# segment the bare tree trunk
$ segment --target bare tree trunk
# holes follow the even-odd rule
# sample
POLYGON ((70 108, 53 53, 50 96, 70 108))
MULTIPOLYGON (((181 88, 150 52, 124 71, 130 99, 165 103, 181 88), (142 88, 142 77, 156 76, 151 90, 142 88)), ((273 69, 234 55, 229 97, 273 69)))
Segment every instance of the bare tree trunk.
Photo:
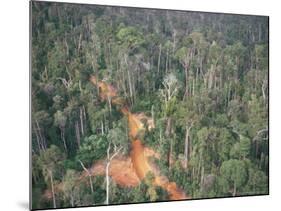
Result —
POLYGON ((213 72, 213 65, 211 65, 211 68, 209 72, 208 88, 209 90, 212 89, 213 85, 213 81, 214 77, 213 72))
POLYGON ((75 129, 77 144, 79 148, 80 146, 80 134, 79 125, 78 121, 75 121, 75 129))
POLYGON ((196 179, 199 183, 200 181, 200 172, 201 166, 202 154, 200 154, 199 159, 199 160, 196 171, 196 179))
POLYGON ((104 203, 109 204, 109 184, 110 186, 109 182, 110 184, 109 177, 109 172, 110 162, 108 162, 106 166, 106 202, 104 203))
POLYGON ((85 167, 81 160, 78 160, 80 163, 82 167, 87 173, 89 177, 91 191, 92 195, 94 191, 93 190, 93 185, 91 172, 85 167))
POLYGON ((194 96, 195 92, 195 81, 196 80, 192 79, 192 96, 194 96))
POLYGON ((52 196, 53 202, 53 208, 56 208, 56 205, 55 192, 54 188, 53 175, 52 171, 49 171, 49 172, 51 183, 52 196))
POLYGON ((44 140, 44 138, 42 134, 40 126, 37 120, 36 121, 37 129, 40 142, 42 148, 44 151, 47 147, 46 144, 44 140))
POLYGON ((265 81, 263 81, 262 88, 262 94, 264 101, 266 101, 266 97, 265 88, 265 81))
POLYGON ((222 71, 220 71, 219 82, 219 89, 222 89, 223 85, 223 76, 222 71))
POLYGON ((73 193, 71 193, 70 198, 70 202, 72 207, 74 207, 74 200, 73 193))
POLYGON ((236 183, 234 181, 234 185, 233 192, 232 196, 236 196, 236 190, 237 192, 236 188, 237 189, 236 187, 236 183))
POLYGON ((153 123, 155 122, 155 118, 154 120, 155 117, 154 110, 154 105, 152 105, 151 108, 151 114, 153 123))
POLYGON ((197 86, 198 81, 199 69, 200 68, 196 68, 195 82, 195 86, 197 86))
POLYGON ((189 155, 189 133, 192 126, 186 126, 186 130, 185 141, 184 156, 185 157, 184 164, 184 168, 187 168, 187 164, 189 155))
POLYGON ((159 136, 159 149, 161 144, 162 145, 163 144, 162 139, 162 129, 160 127, 159 136))
POLYGON ((36 137, 36 143, 37 141, 38 149, 38 150, 40 154, 43 149, 41 146, 40 139, 38 134, 37 129, 36 127, 32 127, 34 128, 34 132, 36 137))
POLYGON ((81 47, 82 38, 82 34, 81 32, 79 38, 78 42, 77 53, 79 54, 81 47))
POLYGON ((205 168, 204 170, 204 165, 202 165, 201 173, 200 186, 201 191, 202 191, 204 179, 204 172, 205 168))
POLYGON ((186 128, 185 143, 184 158, 185 156, 184 164, 184 168, 187 168, 188 156, 188 149, 189 145, 188 147, 189 143, 189 132, 187 126, 186 128))
POLYGON ((98 76, 98 72, 96 68, 95 77, 97 81, 96 86, 97 93, 98 97, 100 95, 99 82, 98 84, 99 79, 98 76))
POLYGON ((128 65, 126 56, 124 56, 125 63, 127 68, 126 67, 127 71, 128 81, 129 85, 129 89, 131 102, 133 105, 133 95, 134 97, 133 91, 131 79, 130 73, 128 65))
POLYGON ((188 68, 186 64, 185 67, 185 88, 184 99, 188 96, 189 90, 188 85, 189 87, 188 80, 188 76, 189 78, 188 73, 188 68))
POLYGON ((108 104, 109 106, 110 116, 112 112, 112 108, 111 97, 110 96, 107 96, 108 104))
POLYGON ((65 137, 65 135, 64 128, 60 128, 61 132, 61 138, 63 141, 64 146, 66 153, 68 151, 67 148, 65 137))
POLYGON ((64 41, 66 49, 66 54, 68 58, 69 55, 69 48, 66 37, 66 33, 65 36, 64 41))
POLYGON ((227 101, 227 106, 228 106, 230 99, 231 95, 230 97, 231 91, 231 81, 228 86, 228 90, 227 101))
POLYGON ((168 67, 169 55, 169 48, 167 48, 166 57, 165 71, 166 75, 168 71, 168 67))
POLYGON ((101 125, 102 135, 104 135, 104 125, 102 120, 101 125))
POLYGON ((176 40, 176 30, 174 30, 173 33, 173 45, 172 54, 174 55, 175 54, 176 40))
POLYGON ((157 73, 159 73, 160 68, 161 56, 162 46, 160 43, 159 48, 159 53, 158 60, 157 73))
POLYGON ((169 162, 168 167, 169 165, 169 170, 171 170, 171 166, 173 159, 173 154, 172 156, 173 150, 173 144, 172 140, 174 139, 170 139, 170 145, 169 158, 169 162))
MULTIPOLYGON (((83 117, 84 121, 84 125, 83 130, 84 132, 87 126, 87 124, 85 123, 87 123, 86 119, 87 119, 85 108, 84 104, 83 107, 83 115, 84 119, 83 117)), ((83 135, 84 135, 84 134, 83 133, 83 135)))
POLYGON ((259 30, 258 37, 259 43, 261 40, 262 32, 262 28, 260 23, 258 26, 259 30))
POLYGON ((83 113, 83 108, 80 107, 79 111, 80 109, 80 119, 81 133, 83 137, 84 134, 84 130, 83 117, 84 116, 83 113))
POLYGON ((109 202, 109 187, 110 183, 109 178, 109 170, 112 159, 119 153, 122 148, 121 146, 118 150, 116 150, 114 154, 110 157, 110 153, 111 145, 110 143, 109 146, 107 150, 107 158, 106 173, 106 199, 105 204, 107 204, 108 206, 109 202))
POLYGON ((171 120, 172 122, 171 117, 168 117, 167 120, 165 133, 166 137, 169 137, 171 133, 171 120))
MULTIPOLYGON (((171 117, 167 117, 165 135, 166 137, 170 137, 171 133, 172 121, 171 117)), ((168 157, 167 156, 168 162, 169 169, 170 169, 172 158, 172 150, 173 152, 172 145, 172 139, 170 139, 170 143, 168 157)))
POLYGON ((121 69, 122 75, 122 80, 121 85, 125 95, 127 98, 128 95, 126 87, 126 83, 124 82, 126 81, 125 78, 125 72, 124 68, 121 69))

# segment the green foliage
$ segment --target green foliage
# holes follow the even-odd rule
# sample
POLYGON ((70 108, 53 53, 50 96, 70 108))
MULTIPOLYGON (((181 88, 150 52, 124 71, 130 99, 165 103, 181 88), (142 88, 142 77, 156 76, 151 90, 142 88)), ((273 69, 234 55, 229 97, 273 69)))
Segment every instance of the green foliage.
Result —
MULTIPOLYGON (((119 124, 108 131, 107 138, 108 141, 113 143, 114 145, 118 146, 122 146, 124 154, 128 154, 129 152, 129 143, 128 136, 127 136, 125 128, 122 128, 121 124, 119 124)), ((120 123, 122 123, 121 121, 120 123)), ((124 124, 124 121, 123 122, 124 124)))
POLYGON ((143 44, 144 42, 143 36, 136 28, 129 26, 131 27, 121 27, 118 32, 116 36, 120 43, 126 47, 127 49, 131 50, 143 44))
POLYGON ((61 128, 64 128, 66 124, 67 118, 59 109, 55 114, 54 119, 54 125, 55 125, 61 128))
POLYGON ((57 146, 53 145, 51 145, 46 151, 41 154, 39 160, 43 173, 43 174, 46 178, 46 180, 49 176, 49 172, 52 171, 55 176, 55 173, 61 173, 62 169, 60 167, 62 166, 63 162, 65 159, 65 155, 57 146))
POLYGON ((268 178, 263 171, 259 170, 255 168, 250 168, 249 171, 249 177, 248 181, 249 181, 247 185, 244 189, 245 189, 246 194, 268 194, 269 190, 268 183, 268 178))
MULTIPOLYGON (((148 158, 158 168, 160 176, 165 176, 173 182, 191 198, 262 194, 268 194, 268 162, 269 158, 268 127, 268 21, 267 17, 249 16, 221 15, 200 14, 200 18, 194 13, 181 14, 174 12, 147 10, 137 10, 130 8, 112 8, 101 6, 92 6, 39 2, 32 2, 32 152, 32 180, 33 208, 53 207, 52 201, 44 196, 46 190, 50 190, 51 175, 55 186, 61 183, 64 187, 64 191, 55 193, 57 205, 62 206, 104 204, 106 194, 104 176, 92 176, 93 194, 87 181, 74 185, 83 170, 78 160, 82 161, 88 169, 98 161, 106 161, 108 145, 122 147, 121 156, 130 156, 131 146, 127 116, 119 111, 125 107, 134 114, 139 112, 153 118, 153 128, 148 129, 148 120, 143 120, 145 130, 141 130, 138 137, 145 146, 155 151, 159 157, 148 158), (89 79, 92 74, 97 80, 111 86, 112 92, 118 96, 111 99, 122 99, 118 105, 112 102, 110 108, 107 96, 100 96, 102 88, 92 84, 89 79)), ((154 175, 149 174, 137 187, 122 187, 110 177, 110 203, 160 201, 169 199, 167 190, 153 185, 154 175)))
POLYGON ((223 162, 221 167, 220 170, 221 178, 220 176, 222 189, 225 193, 231 192, 234 197, 237 193, 245 184, 247 180, 247 170, 244 162, 239 160, 234 159, 230 159, 230 160, 223 162))
POLYGON ((68 169, 63 179, 63 184, 64 200, 66 201, 70 201, 68 205, 73 207, 79 205, 80 201, 79 196, 80 189, 79 185, 76 184, 78 179, 79 179, 79 175, 75 170, 69 169, 68 169))
POLYGON ((106 152, 108 145, 108 140, 105 135, 92 135, 90 136, 85 138, 77 154, 77 159, 81 160, 86 165, 90 167, 93 162, 96 161, 105 157, 106 156, 106 152))
POLYGON ((243 157, 244 158, 248 156, 250 152, 251 143, 249 138, 243 136, 242 138, 241 136, 240 144, 240 148, 241 154, 243 157))

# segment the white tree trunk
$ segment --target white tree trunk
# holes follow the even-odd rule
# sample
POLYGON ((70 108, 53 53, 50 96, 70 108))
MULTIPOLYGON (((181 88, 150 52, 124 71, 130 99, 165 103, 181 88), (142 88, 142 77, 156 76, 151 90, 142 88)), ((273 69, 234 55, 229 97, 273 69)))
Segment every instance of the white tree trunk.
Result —
POLYGON ((109 106, 110 116, 112 112, 112 101, 110 96, 107 96, 108 104, 109 106))
POLYGON ((129 69, 129 65, 128 64, 126 55, 124 55, 124 61, 126 65, 127 73, 129 88, 129 90, 131 102, 133 105, 133 95, 134 97, 132 83, 129 69))
POLYGON ((51 182, 52 195, 53 201, 53 208, 56 208, 56 206, 55 193, 53 179, 53 175, 52 171, 49 171, 50 178, 51 182))
POLYGON ((104 125, 102 120, 101 125, 102 135, 104 135, 104 125))
POLYGON ((158 59, 157 72, 159 73, 160 68, 161 56, 162 46, 160 43, 159 48, 159 54, 158 59))
POLYGON ((83 111, 81 107, 80 110, 80 119, 81 131, 82 137, 84 135, 84 131, 83 118, 84 114, 83 116, 83 111))
POLYGON ((92 194, 94 192, 93 189, 92 176, 90 171, 86 168, 81 160, 78 160, 80 163, 82 167, 87 173, 89 177, 91 191, 92 194))
POLYGON ((44 138, 42 134, 40 126, 37 120, 36 121, 36 122, 38 133, 40 139, 40 143, 43 150, 44 152, 47 147, 45 143, 44 142, 44 138))
POLYGON ((168 71, 168 67, 169 55, 169 48, 167 48, 166 54, 166 58, 165 71, 166 75, 168 71))
POLYGON ((232 193, 233 197, 236 196, 236 191, 237 187, 236 189, 236 183, 234 181, 233 195, 232 193))
POLYGON ((106 199, 105 204, 107 204, 108 206, 109 202, 109 187, 110 183, 109 176, 109 170, 112 159, 119 153, 122 148, 123 147, 121 147, 115 151, 115 152, 110 158, 110 154, 111 144, 109 144, 109 146, 107 150, 107 158, 106 173, 106 199))
POLYGON ((74 200, 73 193, 71 193, 70 198, 70 202, 72 207, 74 207, 74 200))
POLYGON ((110 162, 108 162, 106 166, 106 202, 105 202, 108 206, 109 202, 109 184, 110 186, 109 181, 110 183, 109 178, 109 172, 110 162))
POLYGON ((184 163, 184 168, 187 168, 188 156, 189 141, 189 129, 190 128, 186 127, 185 143, 184 158, 185 158, 184 163))

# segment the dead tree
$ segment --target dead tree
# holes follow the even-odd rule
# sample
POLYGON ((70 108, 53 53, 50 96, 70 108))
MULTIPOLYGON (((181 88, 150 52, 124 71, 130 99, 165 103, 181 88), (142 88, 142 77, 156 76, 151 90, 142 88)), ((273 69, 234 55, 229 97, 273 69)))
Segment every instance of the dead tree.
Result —
POLYGON ((106 199, 105 204, 109 205, 109 187, 110 183, 109 178, 109 170, 112 159, 119 153, 122 148, 123 147, 119 147, 118 150, 115 144, 114 147, 114 154, 110 156, 111 144, 110 142, 108 149, 107 150, 107 156, 106 173, 106 199))
POLYGON ((85 172, 86 170, 87 176, 88 174, 90 185, 92 195, 94 191, 93 190, 93 185, 91 172, 85 167, 81 160, 78 160, 84 170, 85 172))

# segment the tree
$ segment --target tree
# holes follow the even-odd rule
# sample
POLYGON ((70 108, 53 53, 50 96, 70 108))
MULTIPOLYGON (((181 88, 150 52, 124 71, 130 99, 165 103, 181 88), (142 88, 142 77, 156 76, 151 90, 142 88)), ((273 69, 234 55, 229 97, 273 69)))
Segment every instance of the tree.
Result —
POLYGON ((190 138, 190 131, 193 126, 193 122, 189 123, 187 123, 186 127, 185 131, 186 130, 185 138, 184 151, 184 167, 187 168, 188 159, 189 155, 189 148, 190 140, 189 142, 190 138))
POLYGON ((150 201, 156 201, 158 197, 155 185, 153 183, 155 180, 154 176, 150 171, 145 177, 144 179, 145 183, 147 186, 147 190, 146 194, 150 201))
POLYGON ((125 154, 127 154, 129 150, 129 142, 128 137, 125 130, 122 127, 121 129, 121 124, 116 124, 118 125, 113 126, 113 128, 108 131, 107 138, 113 145, 122 146, 123 152, 125 152, 125 154))
POLYGON ((108 145, 108 141, 105 135, 100 135, 92 135, 88 137, 85 137, 83 142, 77 153, 76 159, 79 160, 81 160, 86 166, 90 167, 94 161, 104 158, 106 155, 108 145))
POLYGON ((249 177, 247 185, 245 188, 245 192, 251 194, 267 194, 268 192, 268 178, 263 171, 260 170, 254 167, 250 167, 249 170, 249 177))
POLYGON ((109 177, 109 170, 111 162, 114 157, 118 155, 118 154, 122 148, 123 147, 119 147, 118 150, 115 144, 114 147, 114 152, 111 156, 110 153, 111 147, 111 143, 110 143, 107 149, 107 156, 106 173, 106 199, 105 204, 109 205, 109 188, 110 184, 109 177))
POLYGON ((229 160, 230 156, 230 152, 234 142, 235 142, 235 140, 231 133, 225 128, 222 128, 220 134, 219 138, 220 142, 220 143, 217 150, 218 150, 219 155, 221 163, 225 161, 229 160))
POLYGON ((60 166, 65 158, 65 156, 56 145, 51 145, 45 152, 40 155, 40 162, 42 170, 45 180, 47 184, 50 182, 52 192, 53 206, 55 209, 56 207, 56 200, 54 182, 54 176, 59 170, 60 172, 60 166))
POLYGON ((241 137, 240 138, 240 146, 241 154, 244 160, 250 153, 251 143, 249 138, 248 138, 244 136, 243 136, 241 137))
POLYGON ((39 157, 39 156, 35 154, 33 155, 32 156, 32 179, 35 184, 38 182, 41 170, 40 162, 39 157))
POLYGON ((119 41, 121 49, 119 54, 124 65, 123 70, 127 70, 127 73, 123 72, 124 76, 126 73, 127 77, 127 80, 129 88, 129 95, 131 102, 132 105, 135 97, 135 93, 134 76, 130 67, 129 61, 129 55, 140 46, 144 43, 143 34, 134 27, 125 27, 122 23, 119 27, 119 31, 116 35, 118 41, 119 41))
POLYGON ((41 151, 45 151, 48 146, 47 143, 47 141, 44 129, 45 128, 49 127, 51 125, 51 121, 52 121, 50 116, 49 113, 43 110, 35 112, 32 116, 32 122, 33 130, 33 134, 35 134, 38 151, 40 153, 41 151))
POLYGON ((169 112, 168 111, 169 102, 171 102, 172 98, 176 96, 177 93, 179 88, 179 84, 177 79, 175 75, 173 73, 169 73, 164 79, 162 83, 164 87, 164 88, 160 90, 161 97, 162 97, 165 104, 165 112, 169 112))
POLYGON ((203 68, 203 61, 208 44, 205 40, 205 39, 202 33, 198 32, 193 32, 188 36, 183 38, 183 42, 182 45, 184 46, 177 50, 176 55, 176 56, 184 69, 185 75, 185 89, 184 98, 191 94, 190 90, 189 89, 190 77, 192 69, 192 65, 196 67, 195 82, 193 83, 197 82, 199 74, 199 69, 202 74, 203 68))
POLYGON ((223 162, 220 168, 220 176, 222 188, 224 192, 231 192, 232 196, 236 196, 238 191, 243 187, 247 181, 247 170, 244 162, 239 160, 234 159, 230 159, 230 160, 223 162))
POLYGON ((64 114, 63 112, 59 111, 57 111, 54 116, 54 125, 55 125, 59 127, 61 132, 61 139, 62 139, 65 150, 67 153, 67 148, 65 136, 65 129, 67 118, 64 114))
MULTIPOLYGON (((193 49, 191 47, 185 47, 185 46, 181 48, 176 52, 176 57, 178 58, 184 69, 185 75, 185 90, 184 97, 186 97, 189 93, 189 88, 188 90, 189 82, 189 73, 190 65, 192 60, 193 54, 193 49)), ((188 43, 188 46, 189 46, 192 44, 188 43)), ((192 42, 191 40, 188 42, 192 42)))
POLYGON ((130 51, 132 51, 137 47, 141 45, 144 41, 143 39, 143 35, 134 27, 128 26, 130 27, 127 27, 121 26, 116 36, 119 41, 124 47, 130 51))
POLYGON ((79 180, 79 173, 74 170, 70 169, 67 170, 62 182, 63 182, 63 189, 65 200, 69 200, 70 202, 70 204, 73 208, 75 205, 79 205, 80 197, 79 198, 80 193, 80 189, 79 184, 77 184, 79 180))
POLYGON ((78 160, 84 171, 86 171, 87 175, 89 178, 91 192, 93 195, 94 192, 93 188, 92 175, 91 171, 86 168, 81 160, 78 160))

